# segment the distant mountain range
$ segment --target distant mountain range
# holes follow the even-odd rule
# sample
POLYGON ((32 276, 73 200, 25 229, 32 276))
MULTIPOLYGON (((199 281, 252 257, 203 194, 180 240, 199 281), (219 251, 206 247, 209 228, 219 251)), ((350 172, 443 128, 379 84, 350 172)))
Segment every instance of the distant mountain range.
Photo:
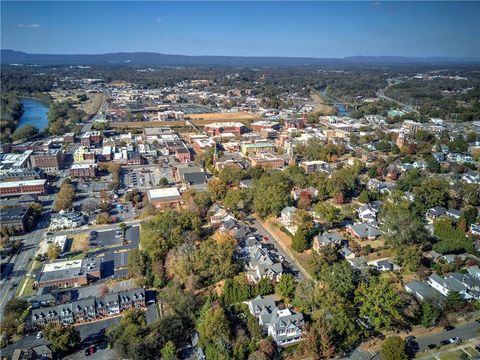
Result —
POLYGON ((1 58, 1 64, 73 65, 108 65, 119 64, 142 65, 184 66, 203 65, 239 66, 290 66, 313 65, 356 64, 370 65, 393 64, 480 64, 480 58, 430 57, 421 58, 388 56, 358 56, 342 58, 282 57, 221 56, 198 56, 176 55, 146 52, 91 54, 31 54, 15 50, 2 49, 0 54, 1 58))

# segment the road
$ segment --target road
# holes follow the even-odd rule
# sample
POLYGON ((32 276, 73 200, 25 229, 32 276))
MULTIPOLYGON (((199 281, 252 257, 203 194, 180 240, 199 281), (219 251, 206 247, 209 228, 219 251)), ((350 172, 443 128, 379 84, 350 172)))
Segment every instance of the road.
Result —
POLYGON ((439 345, 442 340, 447 340, 453 337, 457 337, 463 340, 471 339, 479 336, 480 328, 480 323, 474 321, 463 325, 460 325, 453 330, 446 332, 442 332, 433 334, 426 336, 421 336, 417 337, 416 342, 418 343, 419 351, 424 351, 429 344, 434 344, 439 345))
POLYGON ((302 280, 309 277, 309 274, 305 274, 301 271, 299 269, 296 265, 296 260, 289 256, 283 249, 272 234, 260 223, 252 217, 247 218, 247 224, 254 230, 254 234, 260 235, 261 237, 265 236, 269 238, 269 242, 274 246, 278 254, 283 256, 290 269, 295 275, 297 279, 302 280))
POLYGON ((48 206, 43 212, 36 226, 35 230, 22 236, 13 237, 12 239, 22 239, 24 244, 19 253, 11 259, 11 263, 13 263, 13 268, 9 275, 0 288, 0 313, 3 314, 5 304, 14 296, 18 286, 23 278, 27 273, 30 260, 34 258, 36 252, 40 241, 43 237, 48 227, 48 215, 50 211, 48 206))

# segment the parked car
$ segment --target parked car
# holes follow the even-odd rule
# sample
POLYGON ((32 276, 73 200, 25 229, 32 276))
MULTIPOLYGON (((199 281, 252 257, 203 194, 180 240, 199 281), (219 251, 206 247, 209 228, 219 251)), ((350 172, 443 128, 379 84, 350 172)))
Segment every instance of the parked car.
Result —
POLYGON ((440 345, 446 345, 450 344, 450 341, 448 340, 442 340, 440 343, 440 345))
POLYGON ((38 339, 42 338, 43 334, 42 336, 42 332, 38 332, 36 335, 36 339, 38 339))
POLYGON ((454 338, 450 338, 449 341, 451 344, 455 344, 460 342, 461 340, 461 339, 457 337, 452 337, 454 338))
POLYGON ((437 345, 435 344, 430 344, 428 345, 427 346, 427 350, 425 351, 430 350, 437 348, 437 345))
POLYGON ((449 326, 445 326, 444 329, 445 332, 450 331, 455 329, 455 327, 451 325, 447 325, 449 326))

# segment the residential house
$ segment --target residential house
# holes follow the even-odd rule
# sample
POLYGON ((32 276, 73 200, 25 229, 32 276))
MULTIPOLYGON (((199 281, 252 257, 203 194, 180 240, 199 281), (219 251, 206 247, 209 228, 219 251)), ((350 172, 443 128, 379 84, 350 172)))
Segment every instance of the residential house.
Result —
POLYGON ((406 284, 405 285, 405 290, 409 293, 413 294, 418 300, 422 301, 434 299, 439 299, 439 293, 433 288, 427 284, 423 282, 415 280, 413 280, 406 284))
POLYGON ((353 259, 357 256, 355 254, 349 247, 345 246, 341 248, 340 248, 338 252, 342 258, 349 260, 353 259))
POLYGON ((297 210, 297 208, 291 206, 287 206, 282 210, 279 218, 278 221, 287 228, 290 232, 294 233, 295 231, 292 232, 291 230, 296 230, 294 226, 295 218, 295 214, 297 210))
POLYGON ((319 252, 323 247, 327 246, 338 245, 342 245, 345 241, 340 233, 325 233, 322 235, 318 234, 318 235, 314 237, 312 246, 313 250, 319 252))
POLYGON ((358 224, 350 225, 347 226, 347 231, 353 236, 359 239, 367 239, 371 240, 376 238, 380 236, 381 234, 378 228, 374 222, 370 222, 372 223, 362 223, 358 224))
POLYGON ((474 223, 476 224, 471 224, 470 227, 470 232, 474 235, 480 235, 480 224, 478 223, 474 223))
POLYGON ((303 195, 301 194, 305 194, 311 199, 316 199, 318 194, 318 190, 317 189, 313 187, 308 187, 310 188, 300 189, 292 189, 291 194, 293 199, 296 201, 303 195))
POLYGON ((365 205, 364 205, 357 209, 358 216, 361 221, 364 222, 373 222, 377 220, 377 216, 380 210, 383 203, 382 201, 374 201, 370 203, 365 205))
POLYGON ((426 218, 431 221, 432 221, 446 214, 447 211, 448 210, 443 207, 437 206, 438 207, 434 207, 427 210, 426 214, 426 218))
POLYGON ((305 322, 304 321, 303 314, 294 313, 291 309, 287 308, 282 310, 277 309, 277 311, 273 313, 269 324, 267 325, 268 333, 277 344, 277 345, 282 346, 289 345, 301 341, 304 331, 305 322))
POLYGON ((265 250, 260 247, 255 247, 250 251, 249 256, 250 260, 246 266, 247 267, 247 271, 246 275, 248 280, 252 282, 257 283, 263 278, 268 278, 274 282, 278 282, 283 274, 284 270, 283 265, 279 262, 275 261, 269 253, 265 250))
POLYGON ((446 211, 446 215, 450 217, 452 220, 457 221, 458 221, 461 215, 461 210, 450 208, 446 211))
POLYGON ((304 333, 305 322, 304 321, 303 314, 296 313, 291 309, 287 308, 283 309, 279 309, 273 300, 260 296, 258 296, 252 300, 245 302, 248 306, 250 313, 257 318, 264 331, 266 331, 279 346, 283 346, 296 343, 300 341, 304 333))

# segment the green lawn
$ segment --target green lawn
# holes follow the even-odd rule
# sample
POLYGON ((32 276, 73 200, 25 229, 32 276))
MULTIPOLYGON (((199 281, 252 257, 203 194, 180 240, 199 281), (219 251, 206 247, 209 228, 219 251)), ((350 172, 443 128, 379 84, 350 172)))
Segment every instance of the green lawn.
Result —
POLYGON ((35 290, 33 289, 33 285, 36 279, 28 277, 24 277, 17 287, 17 289, 15 295, 18 296, 19 296, 21 290, 24 285, 24 283, 26 283, 25 288, 23 292, 22 296, 29 296, 35 294, 35 290))
POLYGON ((455 350, 457 351, 454 351, 442 354, 439 355, 440 359, 445 360, 461 360, 465 358, 464 356, 462 358, 462 355, 465 355, 465 353, 464 352, 460 350, 455 350))

